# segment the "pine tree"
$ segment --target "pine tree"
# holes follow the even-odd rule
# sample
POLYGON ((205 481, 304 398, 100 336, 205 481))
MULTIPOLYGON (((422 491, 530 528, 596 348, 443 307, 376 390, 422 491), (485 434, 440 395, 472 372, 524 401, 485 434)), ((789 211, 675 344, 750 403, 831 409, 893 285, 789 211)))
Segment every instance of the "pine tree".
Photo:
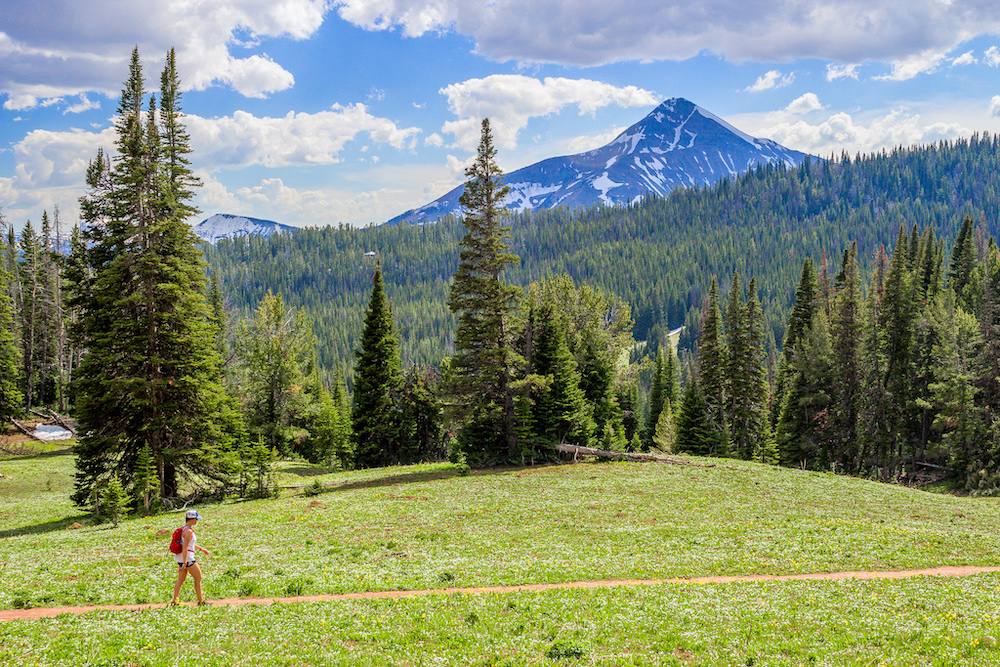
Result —
POLYGON ((18 366, 20 351, 14 331, 14 320, 8 287, 9 275, 4 267, 0 265, 0 420, 6 422, 12 417, 18 416, 23 406, 23 396, 18 387, 20 376, 18 366))
MULTIPOLYGON (((776 380, 774 393, 778 410, 785 398, 785 393, 793 372, 791 368, 796 343, 804 334, 811 321, 817 305, 817 296, 819 292, 819 287, 812 259, 808 257, 804 260, 800 280, 795 295, 795 301, 786 328, 776 380)), ((773 416, 776 423, 778 415, 776 410, 773 416)))
POLYGON ((740 305, 738 299, 732 300, 730 308, 738 311, 730 317, 733 322, 729 330, 729 385, 731 411, 728 417, 731 431, 732 450, 735 456, 745 459, 752 458, 759 444, 764 438, 768 417, 768 402, 770 390, 767 381, 763 345, 763 314, 757 296, 756 279, 752 277, 747 290, 747 298, 745 304, 740 305))
POLYGON ((677 428, 676 451, 705 456, 713 454, 718 446, 718 437, 710 429, 709 406, 697 381, 691 380, 685 387, 677 420, 677 428))
POLYGON ((836 282, 836 294, 832 308, 831 335, 831 349, 838 369, 834 375, 834 404, 832 410, 833 426, 837 443, 836 462, 840 470, 855 474, 861 470, 863 454, 859 440, 859 423, 862 401, 862 351, 863 329, 861 288, 857 257, 857 243, 844 251, 841 269, 836 282))
POLYGON ((222 485, 227 484, 238 427, 229 417, 228 399, 217 379, 219 362, 205 298, 204 265, 197 239, 186 222, 175 213, 178 203, 168 187, 154 113, 143 115, 143 76, 137 48, 132 55, 129 78, 124 85, 115 124, 117 151, 113 164, 101 150, 87 170, 88 194, 81 199, 81 211, 88 228, 76 264, 86 264, 89 277, 77 276, 72 299, 81 311, 76 337, 89 352, 78 369, 75 382, 82 437, 78 442, 75 502, 82 507, 93 496, 93 490, 117 474, 127 489, 133 483, 140 451, 148 445, 157 463, 160 497, 176 497, 185 478, 196 484, 208 479, 222 485))
POLYGON ((565 324, 551 305, 546 305, 540 314, 540 328, 534 360, 534 371, 537 375, 550 378, 547 389, 541 392, 536 401, 534 417, 536 435, 539 440, 553 446, 564 442, 589 447, 594 425, 591 414, 592 406, 587 403, 580 385, 580 378, 577 367, 566 341, 565 324))
POLYGON ((518 261, 518 257, 509 251, 510 230, 502 224, 508 212, 503 203, 510 189, 503 184, 502 173, 495 163, 496 154, 488 119, 484 119, 476 160, 466 171, 468 180, 459 201, 465 212, 462 220, 468 232, 461 242, 460 261, 450 290, 449 307, 458 319, 455 335, 455 354, 451 367, 451 392, 454 396, 453 405, 459 406, 463 423, 459 436, 459 445, 469 459, 483 463, 515 460, 520 457, 515 430, 514 395, 511 385, 518 360, 513 347, 513 335, 510 323, 511 312, 521 290, 507 284, 504 277, 505 269, 518 261))
POLYGON ((377 266, 372 281, 373 285, 368 311, 355 355, 354 406, 352 415, 355 461, 361 467, 380 466, 400 462, 400 417, 399 394, 402 384, 398 341, 389 301, 385 293, 381 268, 377 266))
POLYGON ((970 286, 977 262, 977 256, 975 244, 975 234, 974 223, 970 215, 966 215, 964 219, 954 245, 948 273, 948 284, 955 293, 959 304, 968 311, 973 310, 969 297, 966 293, 966 289, 970 286))
POLYGON ((661 348, 657 354, 651 378, 649 401, 649 412, 646 425, 646 448, 653 446, 661 413, 668 398, 664 397, 664 382, 666 377, 663 352, 661 348))
POLYGON ((441 403, 438 394, 439 381, 435 372, 428 367, 412 366, 405 374, 400 398, 401 408, 401 426, 400 430, 401 448, 400 462, 405 464, 444 459, 446 453, 442 450, 444 429, 441 403))
POLYGON ((709 449, 718 455, 727 456, 729 452, 729 427, 726 420, 727 402, 726 386, 727 382, 728 353, 722 334, 722 317, 718 304, 717 285, 714 276, 710 284, 709 298, 698 340, 699 387, 702 392, 701 397, 708 405, 707 427, 714 435, 716 443, 709 449))

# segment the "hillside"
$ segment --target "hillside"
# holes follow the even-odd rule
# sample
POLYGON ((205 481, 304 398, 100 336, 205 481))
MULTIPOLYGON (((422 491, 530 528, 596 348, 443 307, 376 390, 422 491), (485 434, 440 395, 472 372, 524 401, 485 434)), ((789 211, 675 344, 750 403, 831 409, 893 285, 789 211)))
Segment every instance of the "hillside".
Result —
MULTIPOLYGON (((779 344, 803 259, 811 255, 818 263, 824 251, 835 266, 847 244, 856 239, 864 271, 878 247, 893 245, 899 225, 935 225, 938 237, 949 247, 965 212, 983 221, 989 234, 1000 233, 1000 137, 975 137, 970 140, 880 153, 865 157, 805 163, 799 168, 763 167, 711 187, 676 189, 667 198, 649 197, 629 206, 599 206, 578 210, 531 211, 511 216, 514 249, 522 263, 508 272, 508 280, 521 285, 549 274, 564 272, 609 290, 633 304, 636 339, 659 341, 668 329, 687 325, 680 344, 689 348, 697 331, 701 304, 712 275, 718 275, 724 289, 735 268, 745 277, 756 276, 767 325, 768 349, 773 351, 779 344)), ((314 317, 322 366, 349 366, 368 298, 373 264, 364 253, 378 250, 402 338, 404 362, 437 362, 450 348, 453 323, 447 304, 448 282, 457 265, 457 250, 465 227, 449 216, 436 225, 309 229, 273 237, 227 240, 206 248, 206 258, 222 279, 233 311, 255 307, 268 289, 281 293, 292 306, 304 308, 314 317)))
MULTIPOLYGON (((803 153, 788 149, 770 140, 751 137, 704 109, 683 98, 674 98, 664 102, 639 122, 626 129, 607 145, 581 154, 551 158, 510 172, 504 179, 511 191, 505 203, 511 211, 546 210, 561 206, 572 209, 600 204, 630 204, 647 195, 666 195, 675 187, 696 187, 714 184, 724 178, 735 177, 759 165, 797 166, 806 158, 803 153)), ((443 215, 461 215, 459 198, 464 189, 463 184, 433 202, 393 218, 387 224, 432 222, 443 215)))
MULTIPOLYGON (((995 536, 1000 527, 1000 514, 991 500, 952 497, 845 477, 728 460, 690 459, 707 467, 611 463, 505 470, 461 477, 448 464, 337 473, 293 463, 282 464, 278 479, 284 483, 323 481, 337 486, 313 498, 294 494, 264 501, 200 504, 199 542, 213 553, 201 556, 207 597, 262 597, 516 584, 732 574, 889 570, 1000 562, 995 536)), ((205 665, 414 664, 469 665, 469 656, 486 657, 481 664, 625 664, 636 665, 681 664, 855 665, 860 664, 999 664, 995 591, 1000 574, 956 578, 924 577, 897 580, 795 581, 647 585, 338 601, 70 614, 42 620, 0 622, 0 659, 7 664, 79 665, 130 662, 169 667, 183 654, 205 665)), ((63 605, 167 602, 175 572, 166 547, 177 513, 127 519, 117 528, 89 525, 66 501, 73 474, 71 455, 64 450, 41 455, 0 459, 0 516, 6 517, 0 540, 7 564, 0 610, 63 605)), ((190 583, 181 598, 190 605, 190 583)))

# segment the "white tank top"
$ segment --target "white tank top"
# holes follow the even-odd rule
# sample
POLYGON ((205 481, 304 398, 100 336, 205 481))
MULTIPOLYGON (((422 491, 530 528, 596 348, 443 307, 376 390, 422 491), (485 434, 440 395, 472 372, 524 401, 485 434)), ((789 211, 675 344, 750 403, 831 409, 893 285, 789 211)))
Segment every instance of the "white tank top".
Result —
MULTIPOLYGON (((186 562, 191 562, 195 561, 195 547, 197 538, 192 529, 185 526, 185 530, 182 531, 181 536, 182 549, 186 533, 190 533, 191 537, 187 554, 186 562)), ((183 558, 184 554, 174 554, 174 558, 177 563, 184 563, 185 559, 183 558)))

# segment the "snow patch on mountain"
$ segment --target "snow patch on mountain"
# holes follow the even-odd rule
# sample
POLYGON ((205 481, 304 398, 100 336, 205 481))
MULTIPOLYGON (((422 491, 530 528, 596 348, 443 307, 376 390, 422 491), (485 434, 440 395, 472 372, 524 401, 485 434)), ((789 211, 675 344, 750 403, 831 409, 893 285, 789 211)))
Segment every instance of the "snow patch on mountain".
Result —
POLYGON ((269 236, 275 233, 294 230, 294 227, 272 221, 228 214, 215 214, 193 227, 193 231, 204 241, 214 245, 221 239, 245 236, 269 236))
MULTIPOLYGON (((630 204, 649 194, 664 195, 677 186, 697 187, 711 185, 723 178, 736 176, 760 164, 781 164, 794 168, 806 158, 806 154, 786 148, 771 140, 755 138, 739 130, 715 115, 683 98, 675 98, 666 101, 639 122, 622 132, 607 145, 581 154, 552 158, 509 173, 504 179, 511 191, 504 204, 514 211, 561 206, 576 207, 603 204, 630 204)), ((461 185, 437 200, 392 219, 386 224, 430 222, 446 214, 462 215, 458 200, 465 185, 461 185)))

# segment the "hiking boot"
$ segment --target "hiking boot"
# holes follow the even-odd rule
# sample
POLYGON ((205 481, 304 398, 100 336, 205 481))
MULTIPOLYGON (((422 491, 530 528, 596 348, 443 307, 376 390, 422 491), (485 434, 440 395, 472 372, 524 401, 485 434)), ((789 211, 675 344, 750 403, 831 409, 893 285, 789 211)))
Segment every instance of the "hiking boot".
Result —
POLYGON ((178 606, 180 603, 178 598, 174 598, 169 604, 169 606, 178 606))
POLYGON ((206 600, 202 600, 197 603, 197 606, 211 606, 212 604, 211 602, 206 600))

